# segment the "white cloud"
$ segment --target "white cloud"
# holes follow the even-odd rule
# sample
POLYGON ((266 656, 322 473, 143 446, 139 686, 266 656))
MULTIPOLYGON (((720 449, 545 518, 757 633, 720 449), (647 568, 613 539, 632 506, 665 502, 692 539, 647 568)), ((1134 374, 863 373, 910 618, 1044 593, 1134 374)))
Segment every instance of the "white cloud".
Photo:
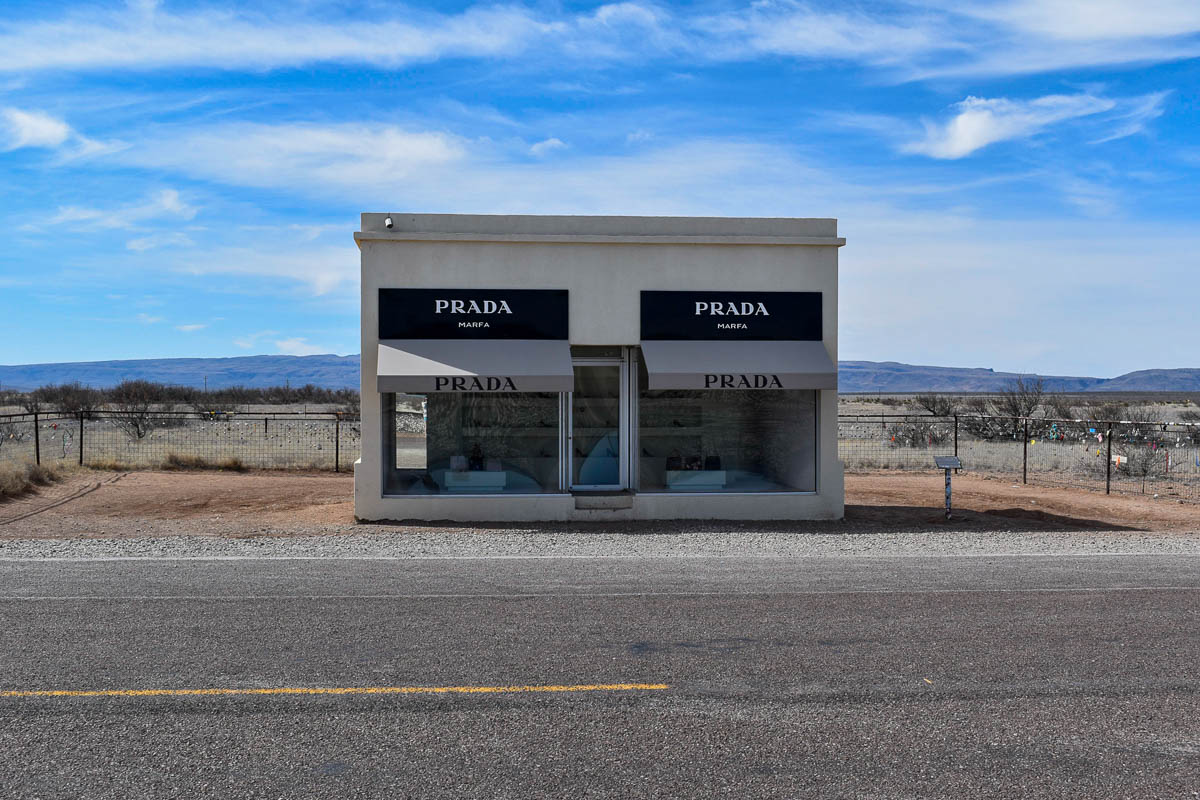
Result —
POLYGON ((154 316, 144 313, 139 313, 136 317, 137 321, 143 324, 155 324, 163 322, 164 318, 160 316, 154 316))
POLYGON ((1060 189, 1066 201, 1087 216, 1104 217, 1115 216, 1119 207, 1117 191, 1102 183, 1075 175, 1061 175, 1054 180, 1054 184, 1060 189))
POLYGON ((568 146, 558 138, 553 137, 536 143, 530 147, 530 153, 535 156, 542 157, 553 151, 563 149, 568 146))
POLYGON ((26 148, 52 149, 60 159, 67 160, 99 155, 120 149, 123 145, 119 142, 102 142, 82 135, 63 120, 39 110, 24 110, 12 107, 0 108, 0 151, 10 151, 26 148))
POLYGON ((921 139, 910 142, 901 148, 905 152, 922 154, 941 159, 961 158, 996 142, 1029 137, 1058 122, 1111 110, 1117 103, 1113 100, 1088 94, 1050 95, 1027 101, 1016 101, 1005 98, 990 99, 971 96, 956 104, 957 114, 945 123, 925 122, 925 134, 921 139))
POLYGON ((274 342, 279 353, 289 355, 304 356, 326 354, 331 352, 329 348, 322 347, 317 345, 310 344, 307 339, 303 337, 296 337, 280 340, 274 342))
POLYGON ((175 330, 187 333, 195 332, 206 328, 208 324, 201 324, 197 323, 195 324, 184 324, 175 326, 175 330))
POLYGON ((944 24, 943 18, 927 13, 906 17, 901 14, 869 14, 864 11, 832 12, 817 10, 807 5, 786 0, 765 0, 737 10, 696 20, 697 26, 711 37, 712 52, 717 57, 741 59, 765 55, 780 55, 814 59, 831 59, 861 61, 874 64, 890 64, 934 53, 961 50, 964 46, 958 39, 954 30, 944 24))
POLYGON ((257 246, 222 247, 211 251, 178 257, 167 265, 174 270, 193 275, 233 275, 268 278, 294 285, 298 283, 307 287, 314 296, 327 295, 336 290, 357 285, 359 274, 359 255, 349 236, 354 227, 348 224, 345 229, 345 246, 303 246, 302 242, 289 243, 286 238, 262 238, 257 246))
POLYGON ((966 12, 1026 33, 1063 41, 1083 41, 1179 37, 1200 31, 1200 5, 1193 0, 1072 0, 1007 0, 1007 2, 965 5, 966 12))
POLYGON ((242 337, 234 338, 233 343, 238 347, 244 349, 250 349, 256 346, 259 341, 265 338, 277 335, 280 332, 273 330, 265 330, 252 333, 242 337))
POLYGON ((196 244, 187 234, 175 232, 173 233, 159 233, 131 239, 126 242, 126 248, 131 251, 142 252, 157 248, 173 246, 191 247, 196 244))
MULTIPOLYGON (((221 125, 197 131, 167 131, 114 157, 123 162, 231 185, 268 188, 327 200, 338 197, 359 207, 417 205, 431 211, 486 212, 638 213, 638 208, 650 213, 703 208, 709 212, 731 209, 740 193, 740 171, 760 172, 780 155, 756 144, 734 140, 695 141, 612 156, 583 155, 570 159, 525 160, 528 145, 468 140, 438 131, 404 130, 387 125, 281 123, 274 125, 221 125), (705 185, 694 192, 687 188, 699 181, 705 185)), ((273 247, 238 248, 183 262, 183 270, 239 272, 303 280, 322 292, 357 276, 358 255, 348 237, 340 247, 299 246, 293 233, 281 229, 273 247)), ((355 224, 347 220, 342 231, 351 232, 355 224)))
POLYGON ((309 14, 302 5, 286 14, 259 13, 254 5, 179 11, 147 3, 122 9, 72 8, 54 18, 9 21, 0 28, 0 71, 23 74, 38 70, 146 70, 187 67, 239 70, 278 69, 318 63, 364 64, 386 69, 443 58, 509 59, 557 64, 564 58, 588 63, 665 61, 691 63, 783 57, 804 60, 839 60, 871 66, 888 80, 900 81, 949 75, 1000 75, 1189 58, 1200 55, 1200 8, 1194 0, 937 0, 836 4, 830 9, 797 0, 760 0, 734 7, 703 3, 695 7, 622 1, 575 13, 552 5, 477 5, 449 15, 409 7, 390 13, 377 7, 338 16, 309 14))
POLYGON ((515 6, 473 7, 453 16, 408 11, 393 17, 374 12, 367 18, 320 21, 297 14, 259 14, 251 10, 202 9, 178 13, 149 6, 141 8, 103 10, 73 9, 54 21, 10 22, 0 34, 0 71, 24 71, 47 69, 150 69, 183 65, 230 69, 261 69, 321 62, 367 63, 389 67, 446 56, 490 57, 520 51, 528 42, 559 30, 557 23, 537 21, 532 12, 515 6))
POLYGON ((910 61, 904 80, 946 77, 1021 75, 1080 68, 1158 63, 1200 57, 1200 6, 1192 0, 1147 0, 1135 3, 1125 0, 926 0, 941 7, 948 23, 961 32, 970 47, 957 56, 937 58, 924 53, 910 61))
POLYGON ((465 151, 464 139, 438 131, 411 131, 389 124, 284 124, 278 125, 235 123, 166 135, 144 141, 117 156, 120 160, 140 167, 173 170, 198 178, 216 180, 237 185, 265 187, 304 184, 341 187, 352 193, 356 187, 379 185, 381 181, 396 187, 420 170, 462 159, 465 151))
MULTIPOLYGON (((191 220, 199 210, 182 200, 180 193, 172 188, 156 192, 140 203, 109 209, 102 209, 78 206, 59 207, 57 214, 48 222, 50 226, 67 226, 77 229, 91 230, 130 229, 150 220, 169 218, 191 220)), ((164 234, 168 239, 158 242, 143 240, 137 245, 130 243, 129 249, 138 250, 170 243, 180 244, 179 240, 172 241, 169 237, 183 234, 164 234)))
POLYGON ((1146 130, 1147 123, 1163 115, 1165 100, 1172 93, 1168 91, 1162 91, 1149 94, 1135 99, 1129 104, 1127 109, 1114 117, 1116 124, 1113 130, 1102 137, 1091 142, 1095 145, 1137 134, 1146 130))
POLYGON ((57 148, 69 139, 73 132, 70 126, 61 120, 39 111, 25 111, 10 107, 0 111, 0 117, 3 121, 6 141, 2 149, 13 150, 25 147, 50 148, 57 148))

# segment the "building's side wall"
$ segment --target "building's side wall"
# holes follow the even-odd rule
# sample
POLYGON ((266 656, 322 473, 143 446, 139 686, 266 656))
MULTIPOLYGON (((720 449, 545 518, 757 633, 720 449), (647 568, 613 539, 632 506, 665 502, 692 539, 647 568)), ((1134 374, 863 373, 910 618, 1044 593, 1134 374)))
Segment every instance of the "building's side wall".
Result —
POLYGON ((626 515, 648 518, 839 518, 843 515, 842 467, 837 458, 837 392, 820 392, 818 447, 818 491, 816 495, 697 496, 637 495, 631 512, 575 512, 571 496, 506 498, 430 497, 382 498, 383 459, 382 406, 376 383, 378 338, 377 291, 380 287, 569 289, 570 293, 570 340, 572 345, 637 345, 640 334, 640 290, 731 291, 735 290, 818 291, 823 292, 824 342, 835 364, 837 360, 837 247, 831 246, 561 242, 386 241, 360 240, 362 263, 362 455, 355 474, 356 515, 361 519, 566 519, 598 514, 611 520, 626 515))

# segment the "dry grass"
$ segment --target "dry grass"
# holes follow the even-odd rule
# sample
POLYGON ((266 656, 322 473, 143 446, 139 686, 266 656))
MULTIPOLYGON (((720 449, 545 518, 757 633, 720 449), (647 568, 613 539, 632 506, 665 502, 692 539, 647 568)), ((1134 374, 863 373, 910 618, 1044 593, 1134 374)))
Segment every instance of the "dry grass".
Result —
POLYGON ((85 466, 90 469, 100 471, 128 472, 139 468, 136 465, 111 459, 88 459, 85 466))
POLYGON ((19 497, 34 491, 38 487, 47 486, 63 478, 63 471, 58 468, 33 464, 0 464, 0 498, 5 499, 19 497))
POLYGON ((162 470, 213 470, 245 472, 248 468, 241 459, 236 457, 226 457, 215 463, 195 455, 170 452, 163 460, 161 466, 162 470))

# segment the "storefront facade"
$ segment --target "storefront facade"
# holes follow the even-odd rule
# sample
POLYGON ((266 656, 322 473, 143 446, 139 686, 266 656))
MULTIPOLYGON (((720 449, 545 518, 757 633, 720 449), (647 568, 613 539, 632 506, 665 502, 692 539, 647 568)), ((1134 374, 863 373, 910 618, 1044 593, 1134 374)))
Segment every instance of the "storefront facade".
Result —
POLYGON ((355 511, 361 520, 831 519, 843 516, 843 481, 836 440, 837 248, 844 244, 832 219, 785 219, 434 215, 369 213, 356 236, 362 259, 362 453, 355 472, 355 511))

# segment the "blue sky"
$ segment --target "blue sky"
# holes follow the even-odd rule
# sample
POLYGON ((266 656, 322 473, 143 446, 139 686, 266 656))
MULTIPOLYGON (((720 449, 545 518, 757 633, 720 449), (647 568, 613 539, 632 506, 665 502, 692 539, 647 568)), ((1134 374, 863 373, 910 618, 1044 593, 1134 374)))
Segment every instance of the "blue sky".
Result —
POLYGON ((836 216, 848 244, 841 252, 840 357, 1104 376, 1150 367, 1200 366, 1200 3, 1190 0, 988 0, 834 3, 787 2, 446 4, 295 2, 245 4, 7 2, 0 26, 0 363, 273 353, 357 352, 358 255, 351 238, 361 211, 836 216))

